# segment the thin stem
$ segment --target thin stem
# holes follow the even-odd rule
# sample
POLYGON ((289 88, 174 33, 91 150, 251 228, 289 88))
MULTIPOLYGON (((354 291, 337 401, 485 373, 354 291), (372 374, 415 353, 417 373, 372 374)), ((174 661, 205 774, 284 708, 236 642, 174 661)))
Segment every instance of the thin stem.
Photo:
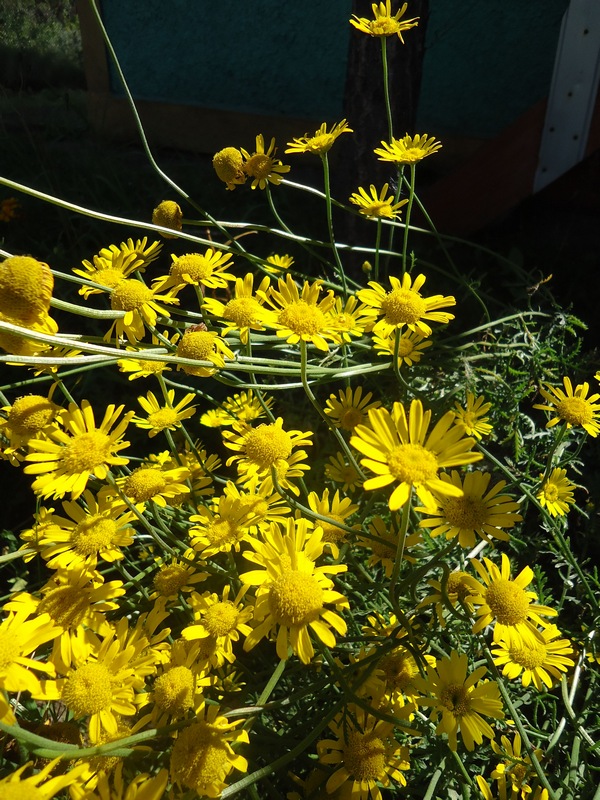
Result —
POLYGON ((387 56, 387 49, 386 45, 388 37, 380 36, 381 48, 383 82, 385 105, 389 139, 391 143, 393 136, 393 124, 389 88, 389 78, 387 56))
POLYGON ((324 179, 325 197, 327 217, 327 222, 330 242, 337 268, 338 276, 342 284, 343 299, 346 300, 348 293, 346 278, 344 269, 339 254, 334 234, 332 212, 332 205, 330 185, 329 167, 327 153, 323 153, 321 157, 323 167, 324 179))
POLYGON ((410 166, 410 175, 408 203, 406 207, 405 222, 402 256, 402 269, 403 273, 407 271, 408 267, 407 262, 407 254, 410 218, 415 195, 414 189, 415 185, 416 169, 416 164, 412 163, 410 166))

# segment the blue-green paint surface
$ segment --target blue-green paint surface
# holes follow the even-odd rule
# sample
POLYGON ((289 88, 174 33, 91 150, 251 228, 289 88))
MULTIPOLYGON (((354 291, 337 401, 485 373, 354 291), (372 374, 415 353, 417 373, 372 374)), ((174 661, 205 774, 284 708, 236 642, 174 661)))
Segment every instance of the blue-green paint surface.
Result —
MULTIPOLYGON (((343 98, 352 0, 306 0, 284 3, 273 0, 217 0, 102 0, 103 16, 135 98, 252 113, 285 115, 335 121, 343 117, 343 98)), ((565 0, 430 0, 430 15, 417 131, 435 134, 492 137, 548 93, 562 16, 569 2, 565 0)), ((373 80, 380 80, 379 44, 373 40, 373 80)), ((115 94, 123 93, 113 72, 112 87, 115 94)), ((393 0, 394 11, 401 4, 393 0)))

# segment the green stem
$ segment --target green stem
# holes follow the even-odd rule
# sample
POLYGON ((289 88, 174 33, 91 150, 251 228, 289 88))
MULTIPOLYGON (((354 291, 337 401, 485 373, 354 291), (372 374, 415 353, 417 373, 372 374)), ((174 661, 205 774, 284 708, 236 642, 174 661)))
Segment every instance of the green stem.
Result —
POLYGON ((416 168, 416 164, 410 164, 410 175, 408 203, 406 207, 405 222, 402 256, 402 267, 403 273, 408 270, 407 259, 409 228, 411 213, 415 195, 414 189, 415 185, 416 168))
POLYGON ((388 37, 380 36, 383 80, 384 96, 389 139, 390 143, 393 138, 393 123, 391 106, 389 88, 389 78, 387 56, 387 49, 386 45, 388 37))
POLYGON ((327 152, 320 156, 323 166, 325 197, 328 229, 330 242, 338 273, 338 277, 341 282, 344 302, 347 298, 348 292, 345 272, 340 257, 334 234, 332 212, 332 203, 330 185, 329 166, 327 152))

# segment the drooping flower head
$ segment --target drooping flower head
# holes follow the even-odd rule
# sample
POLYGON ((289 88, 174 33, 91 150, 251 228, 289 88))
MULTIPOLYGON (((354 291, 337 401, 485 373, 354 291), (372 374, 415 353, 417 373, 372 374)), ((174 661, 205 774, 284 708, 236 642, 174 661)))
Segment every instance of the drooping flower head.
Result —
POLYGON ((403 32, 418 25, 419 18, 406 19, 402 19, 409 5, 405 2, 392 17, 391 0, 385 0, 385 2, 373 3, 372 8, 374 19, 362 18, 354 15, 350 22, 356 29, 373 37, 382 38, 397 35, 401 42, 404 43, 402 35, 403 32))
POLYGON ((24 449, 31 438, 42 438, 53 429, 61 408, 47 397, 32 394, 18 397, 12 405, 0 409, 7 416, 0 416, 0 432, 8 441, 8 446, 4 451, 4 455, 16 465, 24 456, 24 449))
MULTIPOLYGON (((165 200, 160 203, 153 211, 152 218, 152 223, 159 226, 172 229, 176 231, 182 231, 182 226, 183 214, 179 205, 175 201, 165 200)), ((177 238, 176 234, 160 233, 165 238, 177 238)))
POLYGON ((399 139, 392 138, 390 143, 383 141, 381 143, 382 147, 374 150, 380 161, 390 162, 399 166, 407 164, 411 165, 419 162, 428 156, 437 152, 442 146, 440 142, 436 141, 434 137, 430 137, 426 134, 411 136, 407 134, 403 138, 399 139))
POLYGON ((225 183, 228 190, 234 190, 237 185, 245 184, 246 176, 243 169, 243 156, 241 151, 234 147, 226 147, 216 153, 213 158, 212 163, 218 178, 225 183))
POLYGON ((178 364, 177 368, 188 374, 203 377, 211 376, 225 365, 225 359, 234 359, 234 353, 220 336, 214 331, 208 331, 202 323, 197 326, 189 326, 177 343, 176 356, 194 361, 209 362, 210 365, 178 364))
POLYGON ((565 376, 563 380, 564 390, 556 387, 541 388, 540 392, 548 404, 535 404, 534 408, 551 412, 556 415, 545 426, 549 428, 562 422, 566 424, 567 429, 580 426, 592 437, 597 437, 600 432, 600 425, 598 421, 600 412, 600 394, 594 393, 588 397, 589 385, 586 381, 573 388, 570 378, 565 376))
POLYGON ((288 148, 284 153, 311 153, 323 156, 329 151, 339 136, 346 132, 352 132, 344 118, 341 122, 337 123, 328 132, 326 123, 323 123, 313 136, 306 134, 302 137, 294 138, 292 142, 288 142, 288 148))
MULTIPOLYGON (((0 321, 30 329, 37 332, 53 335, 59 330, 56 323, 49 315, 50 303, 52 296, 54 281, 50 267, 45 263, 28 256, 11 256, 0 263, 0 321)), ((18 335, 2 331, 0 335, 0 347, 10 353, 31 355, 49 346, 22 338, 18 335)))
POLYGON ((574 666, 572 644, 567 638, 560 638, 561 633, 555 625, 551 624, 538 632, 539 636, 534 642, 500 641, 492 652, 495 664, 502 669, 502 674, 512 681, 521 676, 522 686, 527 687, 532 683, 538 691, 545 691, 552 688, 570 668, 574 666))

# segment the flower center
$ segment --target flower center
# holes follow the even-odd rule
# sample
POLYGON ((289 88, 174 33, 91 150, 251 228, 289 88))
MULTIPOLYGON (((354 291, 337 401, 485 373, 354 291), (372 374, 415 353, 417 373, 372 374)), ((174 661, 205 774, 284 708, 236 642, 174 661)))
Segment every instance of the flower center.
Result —
POLYGON ((153 584, 156 591, 161 595, 165 597, 176 595, 187 582, 188 577, 186 568, 181 564, 171 564, 162 566, 153 578, 153 584))
POLYGON ((215 351, 215 343, 216 333, 207 331, 194 331, 184 334, 177 346, 176 356, 199 360, 210 360, 210 356, 214 355, 215 351))
POLYGON ((313 575, 293 570, 287 570, 272 583, 269 589, 269 605, 272 615, 278 623, 288 626, 295 626, 306 625, 318 618, 323 606, 323 591, 317 580, 313 575))
MULTIPOLYGON (((346 536, 346 531, 328 522, 321 520, 315 520, 315 524, 321 527, 323 531, 323 535, 322 540, 325 542, 331 542, 336 543, 341 540, 346 536)), ((329 512, 327 512, 327 516, 343 524, 344 520, 340 515, 329 512)))
MULTIPOLYGON (((398 350, 398 355, 401 357, 405 357, 412 353, 415 348, 413 342, 406 336, 400 338, 398 350)), ((393 342, 391 348, 391 352, 393 355, 393 342)))
POLYGON ((573 426, 587 424, 593 421, 593 412, 590 403, 586 400, 580 397, 568 397, 556 404, 558 415, 564 420, 573 426))
POLYGON ((454 594, 455 599, 464 599, 472 592, 464 579, 468 576, 463 572, 452 572, 448 577, 446 589, 447 593, 450 598, 450 600, 454 594))
POLYGON ((319 154, 327 152, 332 146, 335 141, 335 137, 329 133, 323 133, 310 138, 305 144, 305 148, 307 151, 319 154))
POLYGON ((235 630, 239 614, 238 610, 233 603, 225 601, 212 605, 206 612, 203 618, 203 623, 205 627, 213 637, 225 636, 235 630))
POLYGON ((5 670, 14 662, 16 658, 20 656, 20 643, 13 629, 10 633, 0 633, 0 672, 5 670))
POLYGON ((443 505, 443 513, 450 525, 459 529, 479 529, 488 519, 488 510, 482 500, 474 497, 465 496, 458 498, 444 498, 443 505))
POLYGON ((113 289, 117 286, 124 277, 122 270, 112 267, 106 267, 104 268, 98 269, 91 273, 90 274, 89 279, 101 285, 113 289))
POLYGON ((257 300, 251 297, 242 297, 240 298, 235 298, 228 302, 225 307, 223 313, 223 318, 234 322, 237 327, 247 327, 256 321, 256 316, 261 307, 257 300))
POLYGON ((281 459, 287 459, 291 454, 293 446, 290 435, 276 424, 265 424, 249 431, 246 435, 244 441, 246 457, 262 469, 268 469, 281 459))
POLYGON ((163 371, 166 366, 166 362, 155 361, 145 360, 139 360, 137 363, 137 371, 142 372, 155 373, 159 373, 163 371))
POLYGON ((387 456, 387 462, 390 472, 397 480, 410 484, 420 484, 433 479, 437 476, 438 463, 433 453, 418 444, 401 444, 392 449, 387 456))
POLYGON ((349 735, 343 749, 343 761, 348 772, 356 781, 374 781, 384 776, 386 763, 386 748, 382 740, 371 733, 362 733, 358 731, 352 731, 349 735))
POLYGON ((226 547, 234 545, 241 541, 246 532, 246 530, 236 522, 232 520, 217 517, 214 521, 207 526, 205 535, 211 545, 219 547, 226 547))
POLYGON ((341 427, 345 430, 353 431, 356 426, 362 423, 365 417, 363 412, 355 408, 348 408, 340 415, 339 420, 340 427, 341 427))
POLYGON ((38 432, 48 425, 54 418, 58 409, 53 403, 43 396, 35 395, 29 395, 16 399, 8 414, 8 422, 17 434, 30 436, 38 432))
POLYGON ((118 524, 113 520, 99 515, 95 515, 88 518, 78 524, 74 531, 72 536, 73 546, 76 552, 83 556, 88 556, 95 555, 100 551, 107 548, 111 545, 116 534, 119 528, 118 524))
POLYGON ((500 578, 492 582, 485 592, 485 599, 493 615, 500 624, 513 625, 526 621, 529 607, 529 600, 526 591, 508 579, 500 578))
POLYGON ((108 670, 102 663, 90 663, 82 666, 76 670, 67 678, 62 691, 62 701, 74 714, 78 718, 97 713, 109 707, 112 703, 113 691, 111 676, 108 670))
POLYGON ((66 585, 50 590, 40 602, 38 608, 38 614, 48 613, 55 623, 66 629, 73 630, 82 624, 90 605, 88 595, 79 588, 66 585))
POLYGON ((410 324, 415 323, 425 315, 426 311, 426 304, 422 297, 414 291, 409 289, 397 288, 386 295, 381 304, 381 309, 385 317, 386 322, 393 325, 410 324))
POLYGON ((213 783, 219 785, 229 771, 229 760, 227 743, 223 740, 221 732, 213 726, 205 722, 201 722, 186 729, 180 734, 172 751, 171 760, 171 769, 173 776, 187 787, 196 790, 199 795, 213 794, 213 783))
POLYGON ((157 678, 154 684, 155 702, 162 710, 174 715, 180 715, 193 706, 194 680, 193 674, 189 668, 182 666, 175 666, 157 678))
POLYGON ((148 415, 148 421, 153 428, 157 430, 162 430, 176 424, 178 420, 177 412, 171 408, 163 408, 148 415))
POLYGON ((249 176, 261 179, 267 179, 272 170, 273 164, 273 159, 265 154, 255 154, 246 161, 245 170, 249 176))
POLYGON ((185 277, 186 275, 194 283, 199 283, 212 275, 213 271, 213 267, 210 261, 204 256, 200 254, 188 254, 180 257, 172 265, 170 269, 170 275, 183 283, 188 282, 185 277))
POLYGON ((278 320, 279 323, 298 335, 309 334, 315 334, 322 330, 324 326, 325 318, 321 310, 315 306, 310 304, 303 300, 299 300, 290 304, 278 314, 278 320))
POLYGON ((384 672, 387 682, 394 690, 398 691, 405 692, 412 682, 412 679, 419 673, 418 668, 414 659, 404 648, 400 648, 382 659, 379 666, 384 672))
POLYGON ((48 313, 53 286, 53 278, 48 265, 28 256, 13 256, 4 260, 0 265, 0 312, 12 318, 17 319, 25 325, 35 322, 39 317, 48 313))
POLYGON ((136 502, 142 502, 150 499, 165 490, 167 482, 161 470, 147 467, 140 467, 132 472, 126 479, 124 483, 124 492, 136 502))
POLYGON ((92 431, 92 432, 76 435, 63 449, 61 453, 61 462, 65 471, 71 474, 89 472, 106 461, 110 454, 111 439, 108 435, 100 431, 92 431))
POLYGON ((521 646, 517 644, 512 644, 509 649, 510 657, 512 661, 522 666, 526 669, 533 670, 538 667, 543 666, 547 655, 546 646, 540 641, 535 641, 527 642, 527 647, 521 646))
POLYGON ((133 279, 123 279, 115 288, 111 294, 111 306, 113 310, 133 311, 140 308, 146 303, 150 302, 153 298, 153 292, 140 281, 133 279))
POLYGON ((445 708, 452 712, 455 717, 467 714, 471 711, 471 704, 468 691, 465 688, 463 684, 448 684, 442 691, 440 695, 440 702, 445 708))
POLYGON ((388 17, 381 17, 372 21, 371 20, 369 27, 370 27, 371 35, 376 36, 390 36, 397 33, 399 29, 397 21, 388 17))
POLYGON ((550 482, 543 486, 543 494, 546 500, 547 501, 552 502, 556 501, 559 497, 559 490, 557 485, 550 482))

